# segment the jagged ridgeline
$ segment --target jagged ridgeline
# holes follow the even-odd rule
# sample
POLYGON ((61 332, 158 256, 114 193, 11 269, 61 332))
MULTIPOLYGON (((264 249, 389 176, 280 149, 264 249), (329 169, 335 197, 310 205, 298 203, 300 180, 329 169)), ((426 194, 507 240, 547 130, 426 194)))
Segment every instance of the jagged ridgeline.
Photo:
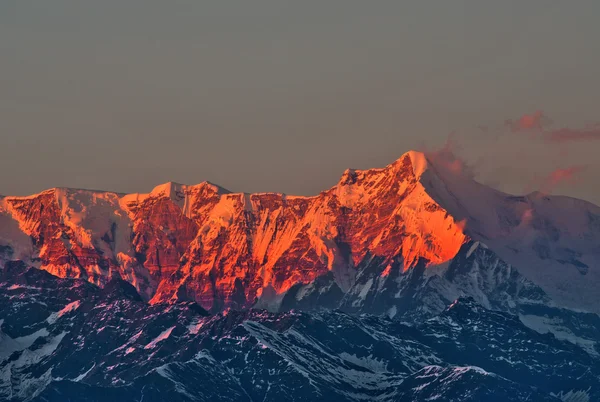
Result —
POLYGON ((385 286, 383 278, 395 278, 421 264, 428 269, 448 265, 468 240, 480 241, 535 283, 562 305, 596 312, 600 309, 599 272, 594 267, 600 259, 600 208, 586 202, 565 197, 546 197, 536 193, 523 197, 514 197, 486 187, 455 171, 442 160, 432 160, 419 152, 409 152, 385 168, 362 171, 347 170, 336 186, 313 197, 297 197, 271 193, 253 194, 233 193, 207 182, 192 187, 171 183, 156 187, 150 194, 127 194, 69 189, 53 189, 28 197, 3 197, 0 202, 0 260, 20 260, 61 277, 83 278, 101 287, 115 276, 130 282, 144 298, 152 303, 174 300, 193 300, 212 312, 228 307, 247 308, 262 300, 262 305, 277 309, 287 292, 295 286, 333 279, 332 292, 359 296, 362 290, 355 287, 364 270, 377 271, 380 285, 385 286))

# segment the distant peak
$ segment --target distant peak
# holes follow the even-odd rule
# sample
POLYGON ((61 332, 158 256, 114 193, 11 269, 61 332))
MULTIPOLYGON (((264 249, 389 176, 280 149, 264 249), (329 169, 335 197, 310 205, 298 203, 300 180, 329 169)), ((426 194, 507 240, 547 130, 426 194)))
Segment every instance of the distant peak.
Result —
POLYGON ((153 189, 149 195, 154 196, 165 196, 171 198, 188 190, 201 189, 208 189, 218 194, 229 194, 230 191, 222 187, 207 181, 205 181, 195 185, 187 185, 174 182, 168 182, 157 186, 153 189))
POLYGON ((174 182, 169 182, 156 186, 150 193, 151 196, 165 196, 170 198, 174 195, 179 192, 179 193, 183 191, 186 186, 182 184, 174 182))
POLYGON ((25 200, 38 198, 38 197, 46 195, 54 194, 60 190, 60 188, 49 188, 51 189, 47 189, 40 192, 25 196, 4 196, 5 199, 10 200, 25 200))
POLYGON ((340 179, 339 184, 344 185, 348 184, 352 184, 356 181, 357 175, 357 173, 355 169, 346 169, 343 173, 340 179))
POLYGON ((420 178, 423 173, 428 169, 428 161, 424 153, 412 150, 403 155, 403 157, 409 157, 413 168, 413 172, 416 177, 420 178))
POLYGON ((196 188, 208 188, 212 190, 214 192, 218 194, 230 194, 231 192, 230 190, 226 189, 223 187, 213 183, 209 181, 205 181, 201 183, 193 186, 189 186, 187 187, 196 188))
POLYGON ((381 174, 386 174, 403 169, 412 169, 412 172, 418 180, 429 167, 429 161, 424 153, 417 151, 410 151, 403 154, 397 160, 383 168, 373 168, 366 170, 346 169, 343 173, 340 179, 339 184, 343 185, 354 184, 358 178, 365 174, 372 174, 376 173, 381 174))

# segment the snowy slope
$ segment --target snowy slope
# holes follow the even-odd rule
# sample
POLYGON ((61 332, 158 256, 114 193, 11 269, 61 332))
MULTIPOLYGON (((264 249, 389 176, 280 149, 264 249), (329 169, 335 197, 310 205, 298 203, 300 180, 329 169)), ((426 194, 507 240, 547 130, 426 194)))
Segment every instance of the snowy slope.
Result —
POLYGON ((585 201, 563 196, 550 196, 537 192, 522 196, 515 196, 499 192, 474 181, 467 176, 456 173, 430 162, 430 167, 422 177, 421 181, 430 195, 457 219, 465 221, 465 233, 474 240, 479 240, 495 251, 503 260, 514 266, 528 278, 540 286, 557 302, 568 307, 596 312, 600 312, 600 298, 596 290, 600 281, 600 271, 597 267, 600 260, 600 207, 585 201))

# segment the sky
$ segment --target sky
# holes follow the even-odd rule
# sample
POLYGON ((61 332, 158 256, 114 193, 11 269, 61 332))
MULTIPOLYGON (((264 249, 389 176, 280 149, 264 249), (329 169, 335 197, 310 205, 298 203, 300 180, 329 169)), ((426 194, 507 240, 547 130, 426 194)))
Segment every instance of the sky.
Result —
POLYGON ((600 4, 597 0, 570 2, 554 0, 502 1, 269 1, 55 0, 51 1, 1 0, 0 5, 0 195, 28 195, 54 186, 148 193, 155 185, 169 181, 192 184, 208 180, 234 191, 313 195, 334 185, 346 168, 384 167, 410 149, 433 151, 450 147, 469 166, 477 180, 513 194, 536 190, 579 197, 600 204, 596 173, 600 167, 600 40, 600 4))

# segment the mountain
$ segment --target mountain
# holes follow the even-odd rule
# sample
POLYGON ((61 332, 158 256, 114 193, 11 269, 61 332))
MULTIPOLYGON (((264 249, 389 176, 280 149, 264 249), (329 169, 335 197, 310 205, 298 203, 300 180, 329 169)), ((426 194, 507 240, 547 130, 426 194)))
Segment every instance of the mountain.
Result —
POLYGON ((234 401, 326 400, 331 401, 415 401, 419 400, 454 401, 591 401, 600 398, 600 360, 571 343, 528 329, 515 315, 486 309, 471 298, 459 298, 433 318, 409 324, 379 316, 350 314, 338 311, 272 313, 262 310, 229 310, 211 315, 194 302, 146 303, 126 281, 114 279, 101 288, 80 279, 62 279, 40 270, 11 261, 0 273, 0 401, 111 401, 115 400, 234 401))
POLYGON ((280 296, 297 283, 308 283, 325 274, 332 273, 341 291, 347 290, 353 283, 357 265, 373 256, 382 256, 387 264, 400 258, 405 271, 425 257, 432 264, 445 262, 457 252, 465 238, 460 226, 427 195, 418 179, 417 163, 425 163, 421 154, 410 153, 385 168, 362 172, 347 170, 338 185, 316 197, 292 197, 280 194, 234 194, 209 183, 192 186, 184 186, 171 183, 157 187, 149 194, 120 194, 67 189, 54 189, 29 197, 5 197, 2 201, 1 239, 5 259, 18 259, 62 277, 84 278, 101 286, 114 277, 119 277, 133 284, 145 298, 154 303, 175 299, 193 300, 214 312, 229 307, 250 307, 264 294, 280 296))
POLYGON ((600 207, 567 197, 551 197, 535 193, 520 197, 505 194, 475 182, 449 154, 424 154, 411 151, 383 169, 346 170, 338 184, 314 197, 296 197, 272 193, 251 194, 233 193, 208 182, 193 186, 170 183, 156 187, 150 194, 128 194, 72 189, 53 189, 27 197, 4 197, 0 199, 0 267, 17 260, 64 278, 81 278, 103 287, 118 278, 132 284, 143 299, 153 304, 193 301, 212 313, 230 309, 264 308, 273 311, 338 309, 352 314, 377 314, 401 320, 423 320, 437 315, 457 297, 468 296, 487 308, 518 315, 525 324, 539 332, 550 332, 597 355, 600 336, 600 301, 597 263, 600 259, 600 207))
POLYGON ((484 186, 450 167, 444 158, 410 151, 384 169, 347 170, 337 185, 313 197, 298 197, 272 193, 253 194, 233 193, 207 182, 193 186, 170 183, 156 187, 150 194, 129 194, 57 188, 27 197, 5 197, 0 200, 0 261, 20 260, 61 277, 83 278, 101 287, 115 277, 131 282, 144 299, 154 303, 176 300, 193 300, 214 313, 228 307, 246 308, 257 304, 277 309, 291 287, 334 279, 330 292, 345 294, 353 289, 364 267, 381 271, 381 276, 400 275, 420 265, 428 269, 448 265, 466 242, 472 240, 488 246, 505 262, 513 266, 562 306, 595 312, 600 312, 600 297, 596 291, 600 273, 595 267, 600 259, 600 208, 580 200, 531 194, 523 197, 510 196, 484 186))
POLYGON ((360 269, 354 285, 345 293, 336 290, 335 283, 331 275, 306 285, 297 285, 287 292, 280 306, 280 312, 295 309, 307 311, 336 309, 355 314, 369 313, 411 322, 416 322, 433 317, 441 312, 457 298, 467 296, 472 298, 487 309, 506 312, 517 315, 525 325, 542 333, 551 332, 557 337, 574 343, 595 355, 600 354, 600 316, 594 313, 578 311, 562 307, 554 302, 540 287, 520 274, 513 266, 504 262, 491 250, 478 242, 468 241, 448 264, 442 267, 427 267, 423 262, 403 273, 393 269, 388 275, 382 275, 382 266, 375 260, 360 269))

